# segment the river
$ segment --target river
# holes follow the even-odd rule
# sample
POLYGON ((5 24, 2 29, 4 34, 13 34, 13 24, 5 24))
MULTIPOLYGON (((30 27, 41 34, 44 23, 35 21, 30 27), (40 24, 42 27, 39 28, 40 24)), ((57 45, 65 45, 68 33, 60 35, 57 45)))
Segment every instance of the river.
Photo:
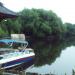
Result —
POLYGON ((27 72, 35 73, 42 74, 42 75, 45 74, 51 74, 49 73, 59 75, 65 75, 65 73, 68 75, 72 75, 72 69, 75 69, 75 59, 74 61, 75 57, 75 46, 70 46, 72 47, 67 47, 66 49, 61 52, 60 57, 57 58, 51 65, 47 64, 43 65, 44 66, 34 67, 30 69, 31 68, 27 69, 27 72))
MULTIPOLYGON (((36 54, 34 63, 33 63, 30 65, 29 66, 30 62, 29 63, 27 67, 28 68, 22 69, 25 71, 26 75, 33 75, 35 72, 36 75, 40 75, 38 74, 43 75, 47 74, 51 75, 49 74, 58 75, 72 75, 73 74, 73 70, 75 70, 75 40, 73 39, 65 39, 67 40, 60 41, 56 41, 48 42, 50 41, 45 42, 39 41, 35 42, 35 40, 32 44, 31 42, 30 48, 31 46, 34 50, 35 54, 36 54)), ((25 65, 24 66, 25 68, 25 65)))

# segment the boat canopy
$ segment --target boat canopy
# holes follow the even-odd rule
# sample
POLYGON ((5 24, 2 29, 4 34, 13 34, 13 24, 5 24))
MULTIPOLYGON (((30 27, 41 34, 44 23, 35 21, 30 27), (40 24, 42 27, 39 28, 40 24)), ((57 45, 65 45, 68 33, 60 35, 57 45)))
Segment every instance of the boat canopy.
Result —
POLYGON ((28 42, 27 41, 23 41, 10 39, 3 39, 1 40, 0 41, 0 42, 8 44, 11 43, 21 43, 28 44, 28 42))

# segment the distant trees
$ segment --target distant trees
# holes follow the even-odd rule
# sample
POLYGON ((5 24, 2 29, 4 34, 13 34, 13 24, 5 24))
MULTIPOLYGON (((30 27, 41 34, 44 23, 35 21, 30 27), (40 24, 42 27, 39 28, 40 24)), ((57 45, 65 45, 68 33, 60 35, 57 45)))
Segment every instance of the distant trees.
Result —
POLYGON ((70 37, 75 36, 75 24, 67 23, 65 23, 66 28, 66 32, 65 33, 67 37, 70 37))

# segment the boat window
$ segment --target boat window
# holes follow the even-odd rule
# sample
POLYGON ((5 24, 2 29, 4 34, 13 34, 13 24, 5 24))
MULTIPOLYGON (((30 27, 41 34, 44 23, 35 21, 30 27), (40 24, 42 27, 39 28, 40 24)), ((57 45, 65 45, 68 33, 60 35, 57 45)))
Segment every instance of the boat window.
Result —
POLYGON ((24 47, 28 46, 27 45, 27 43, 23 44, 24 47))
POLYGON ((9 47, 8 44, 4 43, 5 42, 0 42, 0 48, 8 48, 9 47))
POLYGON ((34 51, 30 50, 29 50, 30 53, 34 51))
POLYGON ((4 57, 0 57, 0 61, 2 58, 4 57))
POLYGON ((13 43, 13 47, 14 49, 18 49, 19 46, 20 48, 21 44, 19 43, 15 43, 17 42, 13 43))
POLYGON ((23 48, 21 47, 26 47, 28 45, 25 43, 15 43, 17 42, 13 43, 13 48, 18 49, 19 47, 23 48))
POLYGON ((24 53, 29 54, 29 51, 27 50, 24 51, 26 52, 24 53))

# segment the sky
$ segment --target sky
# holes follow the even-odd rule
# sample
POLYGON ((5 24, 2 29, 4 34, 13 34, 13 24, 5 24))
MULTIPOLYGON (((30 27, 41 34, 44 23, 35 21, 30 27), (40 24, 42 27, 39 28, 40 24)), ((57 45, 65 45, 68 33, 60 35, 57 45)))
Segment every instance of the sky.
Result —
POLYGON ((5 6, 11 10, 17 12, 18 12, 24 9, 25 8, 27 8, 32 9, 30 8, 42 9, 40 8, 47 10, 52 10, 54 12, 62 19, 63 23, 68 22, 74 24, 75 24, 75 0, 0 0, 0 3, 1 1, 4 5, 5 6))

